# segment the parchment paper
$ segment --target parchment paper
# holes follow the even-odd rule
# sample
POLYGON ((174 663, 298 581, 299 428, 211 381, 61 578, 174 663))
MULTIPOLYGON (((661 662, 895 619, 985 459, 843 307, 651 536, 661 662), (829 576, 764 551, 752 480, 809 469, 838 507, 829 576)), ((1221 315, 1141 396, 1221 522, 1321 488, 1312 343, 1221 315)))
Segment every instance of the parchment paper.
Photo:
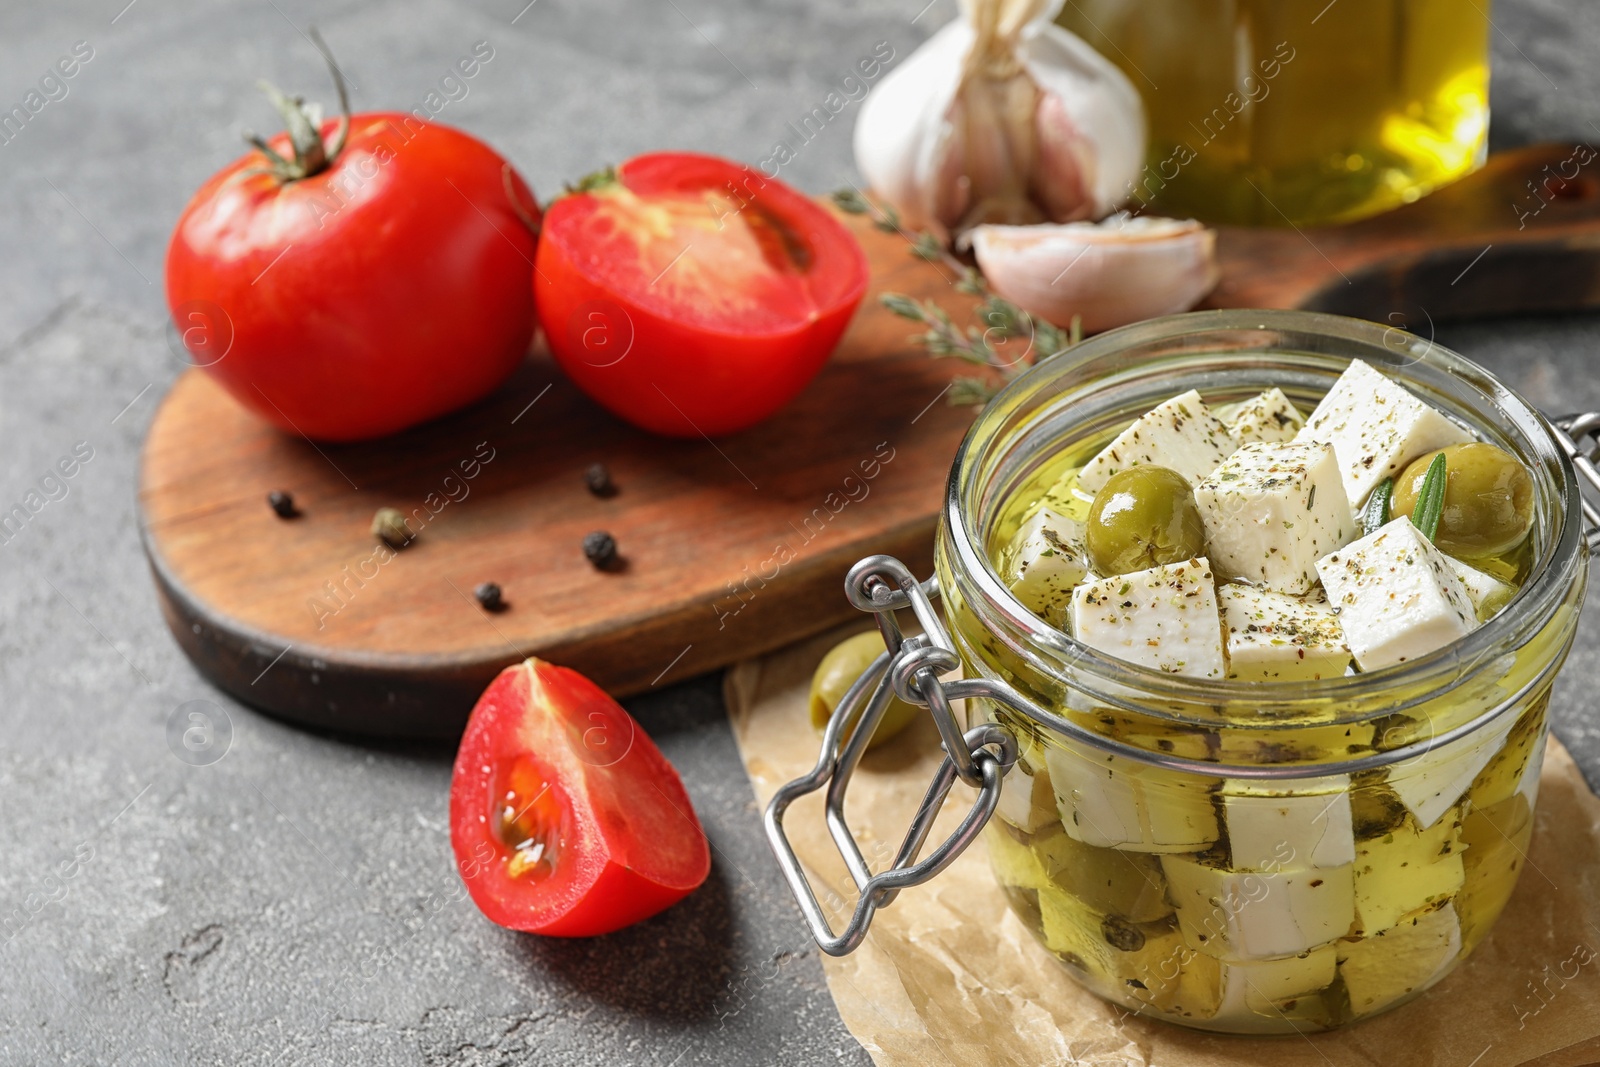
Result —
MULTIPOLYGON (((1600 1063, 1600 805, 1565 750, 1552 738, 1546 755, 1533 841, 1519 887, 1491 936, 1451 976, 1415 1002, 1341 1031, 1276 1038, 1210 1036, 1132 1015, 1080 988, 1011 913, 991 875, 982 840, 933 883, 905 891, 878 915, 863 946, 842 959, 822 956, 826 977, 843 1020, 880 1067, 1042 1067, 1229 1067, 1260 1064, 1287 1067, 1572 1067, 1600 1063)), ((805 713, 810 674, 831 643, 865 627, 857 625, 733 667, 724 682, 734 731, 758 800, 764 806, 780 784, 810 771, 819 742, 805 713)), ((867 756, 851 784, 846 815, 875 870, 887 863, 940 760, 937 733, 925 716, 898 738, 867 756)), ((794 803, 784 823, 838 929, 854 900, 853 885, 825 830, 820 792, 794 803)), ((957 783, 929 841, 942 839, 965 813, 974 793, 957 783)))

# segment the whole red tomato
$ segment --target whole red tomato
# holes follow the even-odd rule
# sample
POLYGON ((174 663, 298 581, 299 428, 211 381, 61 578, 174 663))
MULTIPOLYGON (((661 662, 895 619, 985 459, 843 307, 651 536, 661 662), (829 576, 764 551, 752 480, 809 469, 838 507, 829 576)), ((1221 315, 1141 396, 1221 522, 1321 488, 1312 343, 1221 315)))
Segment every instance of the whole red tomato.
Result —
POLYGON ((470 896, 489 920, 512 929, 559 936, 588 936, 611 932, 660 912, 698 887, 709 874, 710 855, 707 841, 677 772, 627 712, 593 683, 575 671, 532 659, 502 671, 476 704, 458 750, 450 791, 451 844, 470 896))
POLYGON ((674 436, 719 435, 743 429, 769 416, 796 395, 814 376, 833 350, 864 293, 868 276, 867 261, 856 240, 829 212, 789 187, 742 165, 700 154, 660 153, 636 157, 613 172, 592 178, 548 207, 539 245, 534 285, 541 322, 556 360, 578 386, 613 413, 647 430, 674 436))
POLYGON ((339 119, 315 129, 302 111, 286 132, 265 143, 277 159, 258 148, 210 178, 188 204, 172 236, 166 263, 167 299, 178 331, 193 356, 238 402, 285 430, 328 441, 349 441, 386 435, 471 403, 497 388, 525 356, 535 323, 530 289, 540 211, 528 186, 496 152, 467 134, 399 112, 352 115, 342 148, 339 119))

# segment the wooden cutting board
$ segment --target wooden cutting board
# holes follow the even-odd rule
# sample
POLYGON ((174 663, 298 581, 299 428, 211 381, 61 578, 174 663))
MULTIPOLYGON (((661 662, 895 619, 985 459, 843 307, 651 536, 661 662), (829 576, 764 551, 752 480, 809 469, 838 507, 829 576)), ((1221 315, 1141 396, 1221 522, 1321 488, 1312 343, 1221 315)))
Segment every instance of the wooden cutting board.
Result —
MULTIPOLYGON (((973 413, 943 402, 945 388, 966 366, 932 359, 908 340, 913 327, 877 304, 885 290, 937 300, 965 323, 973 301, 953 291, 951 270, 911 257, 905 240, 848 217, 873 263, 874 287, 830 364, 794 403, 760 427, 720 440, 665 441, 614 420, 576 391, 538 351, 502 390, 470 410, 390 439, 358 445, 316 445, 262 425, 195 369, 181 376, 163 401, 144 444, 139 491, 142 532, 167 623, 185 652, 214 683, 245 702, 298 722, 341 731, 393 737, 455 737, 482 687, 504 666, 532 654, 579 669, 618 695, 641 693, 783 645, 851 618, 841 587, 846 568, 863 555, 888 551, 928 574, 936 516, 952 457, 973 413), (398 554, 381 549, 368 530, 375 510, 388 505, 418 518, 419 538, 398 554), (594 529, 613 533, 625 565, 599 572, 584 559, 580 540, 594 529), (589 494, 581 474, 595 461, 607 463, 619 491, 607 499, 589 494), (482 581, 499 583, 509 606, 490 614, 472 596, 482 581), (264 500, 272 489, 291 491, 302 515, 279 520, 264 500)), ((1570 146, 1545 146, 1496 157, 1484 171, 1416 204, 1367 222, 1335 229, 1224 231, 1218 241, 1224 276, 1211 307, 1302 307, 1344 312, 1421 330, 1422 319, 1600 305, 1600 180, 1574 164, 1570 146)))

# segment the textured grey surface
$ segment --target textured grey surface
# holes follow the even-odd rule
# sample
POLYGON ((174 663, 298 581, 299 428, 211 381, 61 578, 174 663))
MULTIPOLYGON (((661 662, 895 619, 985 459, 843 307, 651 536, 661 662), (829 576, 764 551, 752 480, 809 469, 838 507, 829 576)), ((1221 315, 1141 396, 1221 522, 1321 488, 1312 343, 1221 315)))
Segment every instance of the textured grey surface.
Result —
MULTIPOLYGON (((590 942, 543 942, 493 928, 460 895, 444 828, 450 753, 376 748, 294 731, 228 701, 196 676, 165 633, 138 547, 132 498, 137 450, 155 401, 181 368, 164 344, 160 276, 165 238, 191 189, 239 150, 239 127, 272 128, 273 115, 252 86, 257 76, 327 99, 321 65, 295 27, 316 20, 353 78, 357 108, 414 106, 476 41, 489 40, 496 56, 439 118, 491 140, 547 195, 566 179, 648 148, 685 146, 757 161, 880 40, 904 54, 954 9, 947 0, 914 21, 922 2, 680 0, 658 4, 571 0, 369 3, 250 0, 181 5, 169 0, 0 6, 0 103, 8 107, 75 41, 90 41, 95 56, 0 158, 0 497, 7 508, 80 441, 95 455, 0 556, 0 1063, 863 1064, 867 1057, 842 1028, 764 844, 712 678, 630 702, 682 773, 716 849, 712 881, 687 903, 629 932, 590 942), (181 763, 168 743, 169 721, 193 700, 211 701, 233 729, 227 756, 206 767, 181 763)), ((1495 143, 1596 137, 1600 110, 1600 9, 1572 0, 1497 4, 1495 143)), ((1441 326, 1437 339, 1482 361, 1551 409, 1600 404, 1593 318, 1441 326)), ((1594 776, 1600 769, 1600 735, 1587 701, 1600 682, 1600 623, 1591 615, 1557 693, 1557 727, 1594 776)), ((784 168, 784 177, 818 192, 850 179, 849 110, 784 168)))

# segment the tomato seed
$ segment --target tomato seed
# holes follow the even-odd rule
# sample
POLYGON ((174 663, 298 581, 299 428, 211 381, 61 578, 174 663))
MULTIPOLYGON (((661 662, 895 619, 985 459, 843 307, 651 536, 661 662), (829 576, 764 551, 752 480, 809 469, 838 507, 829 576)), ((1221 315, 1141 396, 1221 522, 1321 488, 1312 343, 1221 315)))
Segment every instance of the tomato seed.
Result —
POLYGON ((497 835, 509 852, 505 859, 507 875, 514 878, 540 879, 553 874, 559 857, 563 816, 561 803, 532 762, 526 759, 515 759, 502 766, 498 777, 502 788, 495 824, 497 835))

